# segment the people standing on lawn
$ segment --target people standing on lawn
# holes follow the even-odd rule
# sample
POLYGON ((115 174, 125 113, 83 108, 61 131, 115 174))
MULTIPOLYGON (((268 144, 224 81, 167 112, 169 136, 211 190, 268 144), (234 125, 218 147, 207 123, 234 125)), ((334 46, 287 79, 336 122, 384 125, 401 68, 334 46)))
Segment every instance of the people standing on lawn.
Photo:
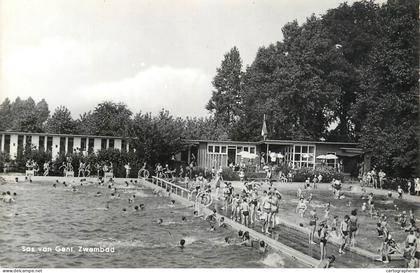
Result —
POLYGON ((316 189, 317 188, 318 180, 317 176, 315 174, 312 180, 313 184, 313 189, 316 189))
POLYGON ((124 177, 129 178, 131 169, 130 163, 128 163, 125 165, 124 166, 126 172, 126 176, 124 177))
POLYGON ((50 161, 48 161, 44 163, 43 166, 44 174, 42 175, 47 176, 49 175, 50 165, 50 161))
POLYGON ((379 182, 379 188, 383 189, 382 188, 384 182, 385 176, 386 178, 386 173, 381 169, 378 174, 379 182))
POLYGON ((400 199, 404 198, 403 197, 403 191, 400 185, 399 184, 397 189, 398 197, 400 199))
POLYGON ((420 178, 418 177, 417 178, 416 177, 414 181, 415 183, 415 195, 420 195, 420 178))
POLYGON ((84 178, 85 174, 85 163, 84 163, 81 161, 79 161, 78 177, 82 177, 83 176, 84 178))

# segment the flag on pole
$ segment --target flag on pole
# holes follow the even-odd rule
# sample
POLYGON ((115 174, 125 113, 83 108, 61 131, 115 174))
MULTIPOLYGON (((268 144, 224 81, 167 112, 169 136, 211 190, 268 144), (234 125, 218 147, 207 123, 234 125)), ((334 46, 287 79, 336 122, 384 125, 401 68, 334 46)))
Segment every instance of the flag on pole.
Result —
POLYGON ((264 140, 265 140, 267 135, 268 135, 266 123, 266 116, 264 113, 263 123, 261 135, 263 136, 264 140))

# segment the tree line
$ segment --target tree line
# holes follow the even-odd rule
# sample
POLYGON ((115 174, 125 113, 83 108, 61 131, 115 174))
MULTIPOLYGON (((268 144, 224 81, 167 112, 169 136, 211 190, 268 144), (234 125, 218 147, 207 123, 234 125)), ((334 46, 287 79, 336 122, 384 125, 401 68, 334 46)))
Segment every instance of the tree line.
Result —
POLYGON ((278 139, 347 141, 360 143, 361 147, 372 154, 373 165, 387 170, 388 174, 407 177, 418 174, 418 152, 419 106, 418 79, 419 68, 418 0, 390 0, 382 6, 372 1, 355 2, 351 5, 344 3, 318 17, 312 14, 301 26, 295 20, 282 27, 283 40, 260 48, 250 66, 243 68, 238 48, 233 47, 224 57, 213 81, 214 90, 207 107, 213 114, 216 120, 226 128, 230 138, 234 140, 260 140, 262 121, 265 113, 269 139, 278 139))

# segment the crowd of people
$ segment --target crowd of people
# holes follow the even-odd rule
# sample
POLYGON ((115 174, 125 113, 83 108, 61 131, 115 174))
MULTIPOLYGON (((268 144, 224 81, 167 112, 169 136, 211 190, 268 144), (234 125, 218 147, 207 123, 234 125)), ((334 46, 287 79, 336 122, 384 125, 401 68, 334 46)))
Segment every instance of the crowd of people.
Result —
MULTIPOLYGON (((323 179, 321 174, 308 177, 302 187, 298 187, 296 197, 298 201, 296 208, 296 214, 303 219, 309 210, 309 244, 319 244, 321 261, 325 264, 327 260, 335 262, 335 257, 331 260, 331 256, 327 258, 326 249, 327 241, 331 239, 340 244, 338 254, 344 254, 347 247, 356 245, 356 236, 360 229, 360 222, 358 218, 358 210, 373 219, 377 219, 376 230, 381 241, 379 251, 382 263, 388 263, 392 254, 398 253, 403 254, 409 267, 418 264, 419 257, 417 237, 419 233, 413 211, 400 211, 396 204, 393 209, 398 213, 394 218, 401 228, 400 232, 407 233, 406 240, 398 244, 394 239, 387 221, 391 210, 381 211, 375 205, 375 197, 373 193, 368 194, 365 186, 371 186, 381 188, 386 178, 386 174, 382 170, 378 172, 374 169, 361 178, 362 192, 361 198, 365 201, 360 208, 353 208, 350 197, 346 205, 350 213, 345 215, 342 219, 337 215, 333 215, 331 201, 325 204, 323 217, 318 217, 316 210, 310 208, 314 198, 312 192, 323 179), (318 243, 314 242, 316 237, 320 238, 318 243)), ((179 184, 189 190, 189 199, 207 207, 221 203, 223 214, 249 228, 260 228, 262 233, 271 234, 279 223, 279 212, 282 196, 279 190, 274 187, 270 176, 271 168, 266 168, 267 176, 266 180, 268 189, 263 190, 263 182, 249 181, 240 176, 244 186, 240 190, 233 187, 231 182, 223 181, 223 169, 214 167, 205 174, 201 173, 193 175, 194 165, 181 166, 177 169, 157 163, 154 170, 155 174, 158 178, 170 179, 176 177, 179 184)), ((340 180, 333 179, 331 183, 332 200, 340 200, 346 198, 342 190, 342 184, 340 180)), ((78 177, 90 176, 90 166, 80 161, 78 171, 78 177)), ((100 177, 99 169, 104 173, 112 172, 112 163, 95 166, 100 177)), ((146 162, 138 173, 139 177, 150 177, 146 162)), ((119 198, 116 188, 113 188, 112 179, 106 187, 113 191, 110 198, 119 198)), ((2 201, 7 202, 13 202, 13 197, 6 192, 2 194, 2 201)), ((72 171, 71 161, 67 161, 62 164, 64 171, 72 171)), ((36 162, 28 161, 27 165, 28 169, 38 170, 36 162)), ((217 225, 213 223, 211 217, 204 217, 211 222, 211 228, 224 225, 223 221, 217 225)), ((404 192, 399 185, 397 190, 398 198, 402 198, 404 192)), ((124 166, 126 170, 126 177, 129 177, 131 168, 128 163, 124 166)), ((144 204, 134 207, 134 210, 144 209, 144 204)), ((48 162, 46 162, 44 168, 48 176, 48 162)), ((98 186, 104 186, 106 182, 102 179, 98 186)), ((393 198, 392 191, 388 191, 388 198, 393 198)), ((416 178, 415 183, 416 190, 420 181, 416 178)), ((72 191, 77 191, 76 185, 71 185, 72 191)), ((243 236, 244 242, 249 243, 249 239, 243 236)), ((134 201, 135 196, 128 200, 134 201)))

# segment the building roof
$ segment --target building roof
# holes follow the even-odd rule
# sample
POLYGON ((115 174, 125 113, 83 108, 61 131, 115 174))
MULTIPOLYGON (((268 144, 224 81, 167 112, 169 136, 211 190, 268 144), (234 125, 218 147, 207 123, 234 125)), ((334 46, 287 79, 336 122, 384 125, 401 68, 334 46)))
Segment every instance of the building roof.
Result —
POLYGON ((213 143, 229 144, 244 145, 256 145, 259 143, 255 142, 240 141, 224 140, 212 140, 194 139, 185 139, 184 141, 191 144, 199 144, 200 142, 213 143))
POLYGON ((111 136, 88 135, 65 134, 47 133, 40 133, 26 132, 6 131, 0 131, 0 134, 15 135, 31 135, 31 136, 35 135, 40 136, 49 136, 68 137, 78 137, 99 138, 118 139, 127 139, 130 137, 111 136))
POLYGON ((359 145, 359 143, 351 142, 339 142, 319 141, 313 141, 301 140, 303 141, 297 140, 263 140, 256 143, 261 144, 274 144, 281 145, 300 144, 302 143, 307 144, 317 144, 336 145, 348 145, 355 146, 359 145))
POLYGON ((262 144, 284 145, 303 144, 316 144, 337 145, 349 145, 354 147, 355 146, 359 145, 358 143, 350 142, 339 142, 317 141, 310 141, 288 140, 265 140, 254 142, 241 141, 223 140, 210 140, 196 139, 198 140, 192 139, 186 139, 185 141, 192 144, 198 144, 201 142, 214 143, 235 144, 257 145, 262 144))

